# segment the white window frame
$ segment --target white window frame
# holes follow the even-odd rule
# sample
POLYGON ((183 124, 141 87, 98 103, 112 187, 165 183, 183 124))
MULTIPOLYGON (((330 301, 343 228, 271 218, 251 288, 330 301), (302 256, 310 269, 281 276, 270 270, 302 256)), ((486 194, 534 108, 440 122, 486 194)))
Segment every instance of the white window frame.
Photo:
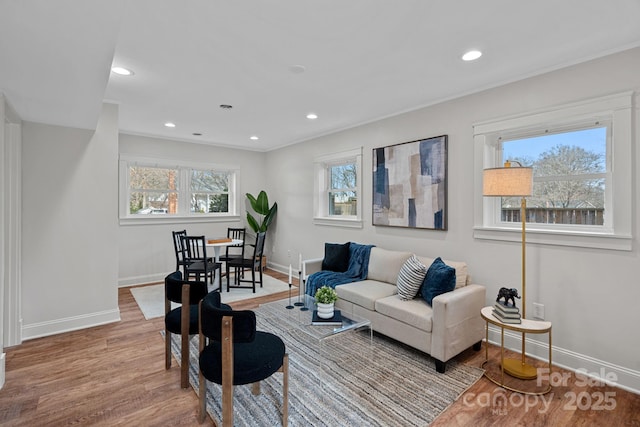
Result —
POLYGON ((355 149, 321 156, 314 159, 314 224, 317 225, 359 228, 363 228, 362 213, 362 146, 355 149), (328 194, 330 190, 330 167, 339 164, 343 164, 349 162, 355 163, 356 169, 356 188, 357 200, 356 205, 357 215, 351 216, 333 215, 329 215, 328 194))
POLYGON ((500 138, 511 139, 515 136, 539 133, 545 129, 572 129, 597 122, 606 123, 611 132, 607 148, 608 173, 605 194, 605 225, 596 227, 578 227, 574 225, 526 223, 527 242, 532 243, 628 251, 632 250, 632 193, 630 183, 632 175, 632 134, 634 92, 626 92, 533 112, 529 114, 510 117, 474 124, 474 237, 478 239, 521 241, 521 224, 501 222, 499 213, 501 209, 500 197, 482 197, 482 171, 486 168, 502 166, 500 138))
POLYGON ((121 154, 119 164, 119 219, 121 225, 152 223, 152 224, 165 223, 206 222, 224 222, 241 220, 237 209, 240 205, 239 194, 239 167, 235 166, 172 160, 121 154), (129 213, 129 200, 130 196, 129 171, 129 166, 141 166, 178 169, 178 213, 163 215, 137 215, 129 213), (229 173, 229 213, 191 213, 191 170, 211 170, 229 173))

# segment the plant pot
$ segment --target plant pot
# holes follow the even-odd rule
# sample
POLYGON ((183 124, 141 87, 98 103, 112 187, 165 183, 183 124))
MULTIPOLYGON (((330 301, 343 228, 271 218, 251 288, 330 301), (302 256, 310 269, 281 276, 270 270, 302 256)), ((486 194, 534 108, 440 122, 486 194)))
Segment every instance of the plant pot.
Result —
POLYGON ((329 319, 333 317, 334 315, 334 303, 327 303, 329 304, 321 303, 317 303, 317 311, 318 317, 325 319, 329 319))

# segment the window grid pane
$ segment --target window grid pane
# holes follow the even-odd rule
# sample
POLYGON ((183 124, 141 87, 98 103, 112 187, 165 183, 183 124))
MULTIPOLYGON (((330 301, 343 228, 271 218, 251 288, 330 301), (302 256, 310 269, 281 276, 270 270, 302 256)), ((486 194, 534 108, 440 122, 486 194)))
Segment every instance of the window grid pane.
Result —
POLYGON ((357 197, 355 191, 343 191, 341 192, 329 192, 329 215, 336 216, 357 216, 357 197))
POLYGON ((328 166, 329 178, 328 205, 328 212, 329 216, 357 216, 357 194, 356 189, 357 181, 356 164, 352 162, 336 164, 328 166))
POLYGON ((229 201, 228 194, 198 193, 192 194, 191 213, 198 213, 202 214, 207 213, 229 213, 229 201))
MULTIPOLYGON (((607 146, 607 127, 598 126, 593 128, 550 134, 506 141, 502 145, 504 159, 518 162, 524 165, 533 167, 534 177, 533 193, 527 200, 526 221, 532 223, 557 224, 570 225, 574 224, 603 226, 605 215, 605 197, 607 164, 606 160, 607 146)), ((521 222, 520 200, 516 198, 502 198, 501 222, 521 222)))

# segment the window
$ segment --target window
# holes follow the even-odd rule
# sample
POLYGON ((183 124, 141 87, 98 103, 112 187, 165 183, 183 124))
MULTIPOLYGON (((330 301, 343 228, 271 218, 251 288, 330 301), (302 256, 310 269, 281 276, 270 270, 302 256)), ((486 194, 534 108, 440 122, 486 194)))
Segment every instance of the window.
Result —
POLYGON ((315 159, 315 180, 314 223, 322 225, 332 225, 352 227, 362 227, 361 214, 361 186, 360 177, 362 158, 362 148, 324 156, 315 159))
POLYGON ((236 216, 237 197, 235 189, 237 174, 237 168, 214 165, 190 164, 186 163, 169 165, 165 162, 157 159, 149 159, 121 156, 120 165, 120 219, 146 219, 198 217, 211 219, 217 217, 226 219, 230 216, 236 216))
POLYGON ((177 214, 177 204, 178 170, 157 167, 133 166, 128 167, 129 173, 129 209, 128 213, 133 215, 150 214, 164 214, 168 213, 173 214, 177 214))
POLYGON ((191 170, 191 212, 196 213, 229 213, 229 188, 230 174, 227 172, 220 172, 208 170, 191 170))
MULTIPOLYGON (((474 125, 475 175, 482 177, 482 169, 500 166, 508 159, 533 168, 534 179, 533 194, 527 198, 526 220, 528 242, 622 250, 631 250, 631 209, 632 195, 628 183, 631 178, 631 153, 632 93, 626 93, 568 105, 561 107, 474 125)), ((474 236, 481 239, 514 240, 521 224, 519 199, 482 197, 481 180, 475 186, 474 236)))
MULTIPOLYGON (((523 165, 533 167, 533 194, 527 198, 526 221, 539 224, 556 224, 592 227, 595 231, 605 226, 606 211, 605 197, 610 179, 610 172, 607 168, 607 149, 610 132, 610 127, 598 122, 591 127, 567 131, 553 132, 547 129, 543 134, 521 138, 515 138, 501 142, 502 160, 516 161, 523 165)), ((502 198, 501 209, 501 222, 520 222, 520 200, 516 198, 502 198)))
POLYGON ((354 161, 349 161, 338 164, 328 166, 329 186, 328 192, 329 216, 334 216, 357 217, 357 180, 356 165, 354 161))

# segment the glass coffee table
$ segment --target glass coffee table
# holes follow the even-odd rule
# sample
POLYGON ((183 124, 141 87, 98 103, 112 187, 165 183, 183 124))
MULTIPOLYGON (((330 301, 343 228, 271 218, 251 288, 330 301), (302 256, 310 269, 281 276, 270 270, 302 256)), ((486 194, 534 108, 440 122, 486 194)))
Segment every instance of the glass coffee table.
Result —
POLYGON ((312 324, 313 312, 315 308, 315 299, 307 294, 300 297, 304 305, 302 306, 296 306, 292 309, 286 309, 285 306, 289 305, 288 299, 269 304, 281 304, 283 309, 282 316, 287 318, 293 325, 321 341, 323 341, 328 338, 334 337, 349 331, 356 331, 365 328, 369 329, 370 341, 373 344, 373 331, 371 328, 371 321, 360 316, 341 310, 341 316, 342 320, 340 325, 316 325, 312 324), (309 310, 301 310, 301 308, 306 308, 309 310))

